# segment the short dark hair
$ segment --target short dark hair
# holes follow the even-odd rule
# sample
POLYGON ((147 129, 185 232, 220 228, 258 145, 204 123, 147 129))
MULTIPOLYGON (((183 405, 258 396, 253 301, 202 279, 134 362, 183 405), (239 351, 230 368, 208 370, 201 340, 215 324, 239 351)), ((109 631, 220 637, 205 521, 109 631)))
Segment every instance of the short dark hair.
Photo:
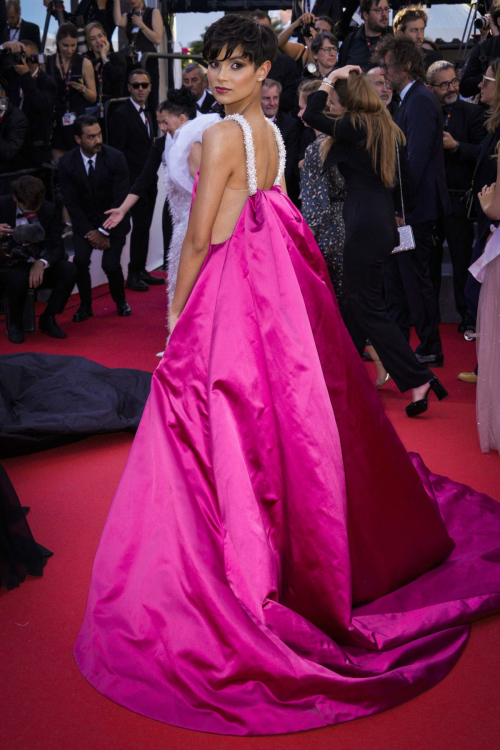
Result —
POLYGON ((100 123, 95 116, 85 114, 80 116, 75 119, 73 126, 75 135, 81 137, 83 133, 83 129, 86 127, 91 127, 100 123))
POLYGON ((33 50, 35 54, 39 54, 39 49, 36 43, 30 40, 21 40, 21 42, 20 43, 26 47, 28 47, 33 50))
POLYGON ((338 48, 338 41, 336 37, 331 33, 326 31, 324 32, 320 32, 316 34, 311 43, 311 51, 313 54, 317 54, 321 48, 324 41, 328 41, 336 47, 338 48))
POLYGON ((60 25, 56 34, 56 43, 58 43, 63 39, 69 37, 74 39, 78 39, 78 31, 76 27, 73 23, 69 22, 65 22, 60 25))
POLYGON ((216 59, 224 47, 226 47, 224 60, 228 59, 237 48, 241 48, 243 57, 248 58, 255 68, 267 61, 274 62, 278 54, 278 47, 276 34, 271 28, 257 23, 248 15, 227 14, 212 24, 207 30, 204 37, 203 57, 209 62, 216 59))
POLYGON ((131 79, 134 75, 145 75, 148 79, 151 84, 151 77, 147 70, 143 68, 135 68, 129 73, 127 81, 129 84, 131 79))
POLYGON ((382 63, 384 57, 390 53, 392 57, 394 65, 400 69, 404 69, 409 64, 408 74, 414 79, 422 82, 426 82, 426 74, 423 55, 412 40, 404 37, 386 34, 382 39, 378 46, 373 60, 382 63))
POLYGON ((43 183, 39 178, 31 176, 21 176, 12 183, 12 187, 14 198, 25 205, 28 210, 37 210, 45 198, 45 187, 43 183))
POLYGON ((335 24, 332 18, 328 16, 324 15, 317 17, 316 21, 322 21, 328 23, 330 26, 333 33, 334 27, 335 29, 335 24))
POLYGON ((158 106, 158 112, 168 111, 177 116, 184 115, 190 119, 194 119, 197 115, 196 97, 190 90, 185 87, 178 89, 171 88, 167 93, 167 99, 158 106))
POLYGON ((258 18, 262 20, 266 19, 268 20, 270 25, 272 26, 272 23, 270 15, 265 11, 258 9, 255 10, 250 13, 252 19, 258 18))
MULTIPOLYGON (((378 7, 379 3, 380 5, 381 0, 360 0, 360 8, 361 18, 363 15, 363 13, 369 13, 369 12, 372 8, 372 6, 378 7)), ((390 7, 390 3, 388 3, 389 5, 390 7)))

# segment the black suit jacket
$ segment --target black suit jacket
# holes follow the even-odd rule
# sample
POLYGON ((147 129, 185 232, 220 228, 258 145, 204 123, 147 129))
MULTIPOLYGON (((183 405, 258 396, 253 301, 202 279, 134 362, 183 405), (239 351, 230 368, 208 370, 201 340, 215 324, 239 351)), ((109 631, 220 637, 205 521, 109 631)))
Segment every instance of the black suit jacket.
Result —
POLYGON ((407 138, 407 152, 414 179, 414 198, 411 212, 407 212, 407 223, 419 223, 436 219, 441 215, 451 214, 451 206, 446 183, 443 142, 443 119, 442 108, 434 94, 423 84, 416 80, 406 94, 399 110, 396 122, 407 138))
MULTIPOLYGON (((24 20, 22 18, 20 26, 19 37, 16 36, 16 41, 22 42, 23 41, 30 41, 37 45, 40 52, 42 52, 41 47, 40 29, 38 25, 24 20)), ((0 44, 10 40, 9 28, 7 27, 0 35, 0 44)))
MULTIPOLYGON (((126 162, 122 153, 109 146, 103 145, 97 156, 95 171, 95 192, 92 191, 79 146, 65 154, 58 162, 59 179, 63 201, 71 217, 74 231, 83 238, 89 231, 100 228, 106 219, 104 211, 121 205, 129 191, 129 176, 126 162)), ((121 237, 126 236, 129 229, 129 220, 128 216, 109 233, 121 237)))
POLYGON ((17 104, 22 101, 22 111, 28 120, 31 139, 37 158, 37 163, 41 164, 44 160, 50 160, 50 143, 54 117, 54 111, 57 94, 57 85, 53 78, 40 69, 36 78, 29 73, 19 75, 13 71, 10 77, 7 93, 12 102, 17 104), (20 88, 25 95, 21 101, 20 97, 20 88))
POLYGON ((216 99, 211 93, 207 91, 205 98, 202 104, 198 109, 202 114, 206 114, 211 113, 211 106, 215 103, 216 99))
POLYGON ((164 152, 166 136, 162 136, 155 139, 149 153, 148 158, 139 177, 134 182, 130 190, 130 194, 138 195, 147 201, 150 188, 156 185, 158 171, 162 163, 162 157, 164 152))
POLYGON ((147 159, 155 134, 150 113, 145 109, 150 125, 150 133, 135 107, 129 99, 114 112, 110 119, 108 129, 110 147, 120 150, 125 157, 127 163, 130 179, 132 183, 138 178, 147 159))
POLYGON ((480 92, 479 85, 488 67, 490 62, 500 56, 500 36, 490 36, 485 41, 478 44, 474 44, 467 58, 460 84, 459 90, 461 95, 465 97, 470 97, 475 96, 480 92))
POLYGON ((272 63, 271 68, 267 77, 280 83, 282 87, 279 106, 281 111, 290 112, 296 103, 297 99, 297 89, 301 79, 297 64, 293 59, 283 53, 279 53, 277 59, 272 63))
POLYGON ((16 107, 14 107, 9 103, 8 108, 0 122, 0 173, 5 173, 30 168, 35 166, 35 161, 29 133, 28 121, 24 114, 16 107))
POLYGON ((447 183, 449 190, 459 190, 465 192, 470 188, 480 146, 487 134, 484 124, 485 112, 482 107, 458 99, 452 107, 449 119, 445 118, 445 128, 459 144, 458 151, 444 150, 445 166, 447 183))
MULTIPOLYGON (((312 11, 316 17, 323 16, 328 16, 335 22, 341 19, 343 9, 341 0, 317 0, 312 11)), ((305 12, 305 0, 293 0, 292 11, 292 23, 305 12)))
MULTIPOLYGON (((37 214, 38 219, 45 232, 45 241, 40 244, 40 251, 37 255, 37 259, 43 259, 47 261, 49 265, 53 265, 64 258, 64 251, 62 239, 62 231, 60 214, 57 210, 55 205, 44 200, 37 214)), ((0 197, 0 223, 7 223, 14 229, 16 225, 16 218, 18 206, 11 196, 0 197)))
POLYGON ((302 132, 301 123, 295 118, 283 112, 278 112, 275 122, 281 133, 285 142, 286 152, 285 180, 288 188, 289 184, 296 178, 298 178, 298 167, 300 144, 302 132))

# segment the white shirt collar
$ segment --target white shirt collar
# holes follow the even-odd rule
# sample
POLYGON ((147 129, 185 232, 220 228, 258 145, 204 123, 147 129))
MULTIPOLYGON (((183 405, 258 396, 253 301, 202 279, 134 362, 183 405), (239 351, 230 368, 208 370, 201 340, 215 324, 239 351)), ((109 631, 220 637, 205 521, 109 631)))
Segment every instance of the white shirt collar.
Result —
POLYGON ((95 155, 91 157, 87 157, 80 148, 81 155, 84 163, 84 165, 87 169, 88 165, 88 162, 92 161, 95 169, 96 166, 96 160, 97 154, 93 154, 95 155))
POLYGON ((415 82, 414 80, 408 83, 400 93, 400 98, 401 102, 402 102, 410 89, 415 82))
POLYGON ((196 103, 198 107, 202 107, 201 106, 207 94, 207 92, 205 88, 203 95, 198 99, 196 103))
POLYGON ((31 73, 32 77, 36 77, 40 70, 39 66, 38 65, 34 72, 32 74, 31 73))
POLYGON ((130 101, 136 109, 138 113, 140 110, 144 105, 145 108, 145 105, 137 104, 130 96, 130 101))

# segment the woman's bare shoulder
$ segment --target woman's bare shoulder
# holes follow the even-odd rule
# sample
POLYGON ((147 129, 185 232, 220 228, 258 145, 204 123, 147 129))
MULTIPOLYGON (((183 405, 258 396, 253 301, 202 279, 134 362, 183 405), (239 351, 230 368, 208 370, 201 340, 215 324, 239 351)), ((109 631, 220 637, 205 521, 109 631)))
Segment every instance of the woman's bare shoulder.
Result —
POLYGON ((222 147, 228 150, 240 144, 243 144, 243 138, 241 126, 235 120, 223 120, 210 126, 203 132, 203 143, 210 144, 211 147, 216 148, 217 146, 222 147))

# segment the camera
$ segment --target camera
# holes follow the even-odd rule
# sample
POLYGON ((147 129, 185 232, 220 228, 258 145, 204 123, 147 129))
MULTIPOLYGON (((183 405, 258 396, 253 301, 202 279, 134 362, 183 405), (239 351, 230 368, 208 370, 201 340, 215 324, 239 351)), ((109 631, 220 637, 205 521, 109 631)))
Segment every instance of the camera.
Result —
POLYGON ((483 16, 481 16, 474 21, 474 27, 478 30, 485 30, 489 28, 490 27, 490 23, 488 18, 483 16))
POLYGON ((136 65, 139 60, 139 56, 134 44, 125 44, 121 49, 121 51, 127 59, 127 62, 131 65, 136 65))
POLYGON ((39 257, 45 240, 45 232, 43 228, 39 223, 37 218, 30 223, 17 226, 10 236, 0 237, 0 266, 14 267, 20 265, 26 264, 30 258, 35 258, 39 257))
POLYGON ((309 38, 313 37, 312 29, 314 29, 314 24, 305 24, 300 27, 299 32, 301 36, 305 38, 309 38))

